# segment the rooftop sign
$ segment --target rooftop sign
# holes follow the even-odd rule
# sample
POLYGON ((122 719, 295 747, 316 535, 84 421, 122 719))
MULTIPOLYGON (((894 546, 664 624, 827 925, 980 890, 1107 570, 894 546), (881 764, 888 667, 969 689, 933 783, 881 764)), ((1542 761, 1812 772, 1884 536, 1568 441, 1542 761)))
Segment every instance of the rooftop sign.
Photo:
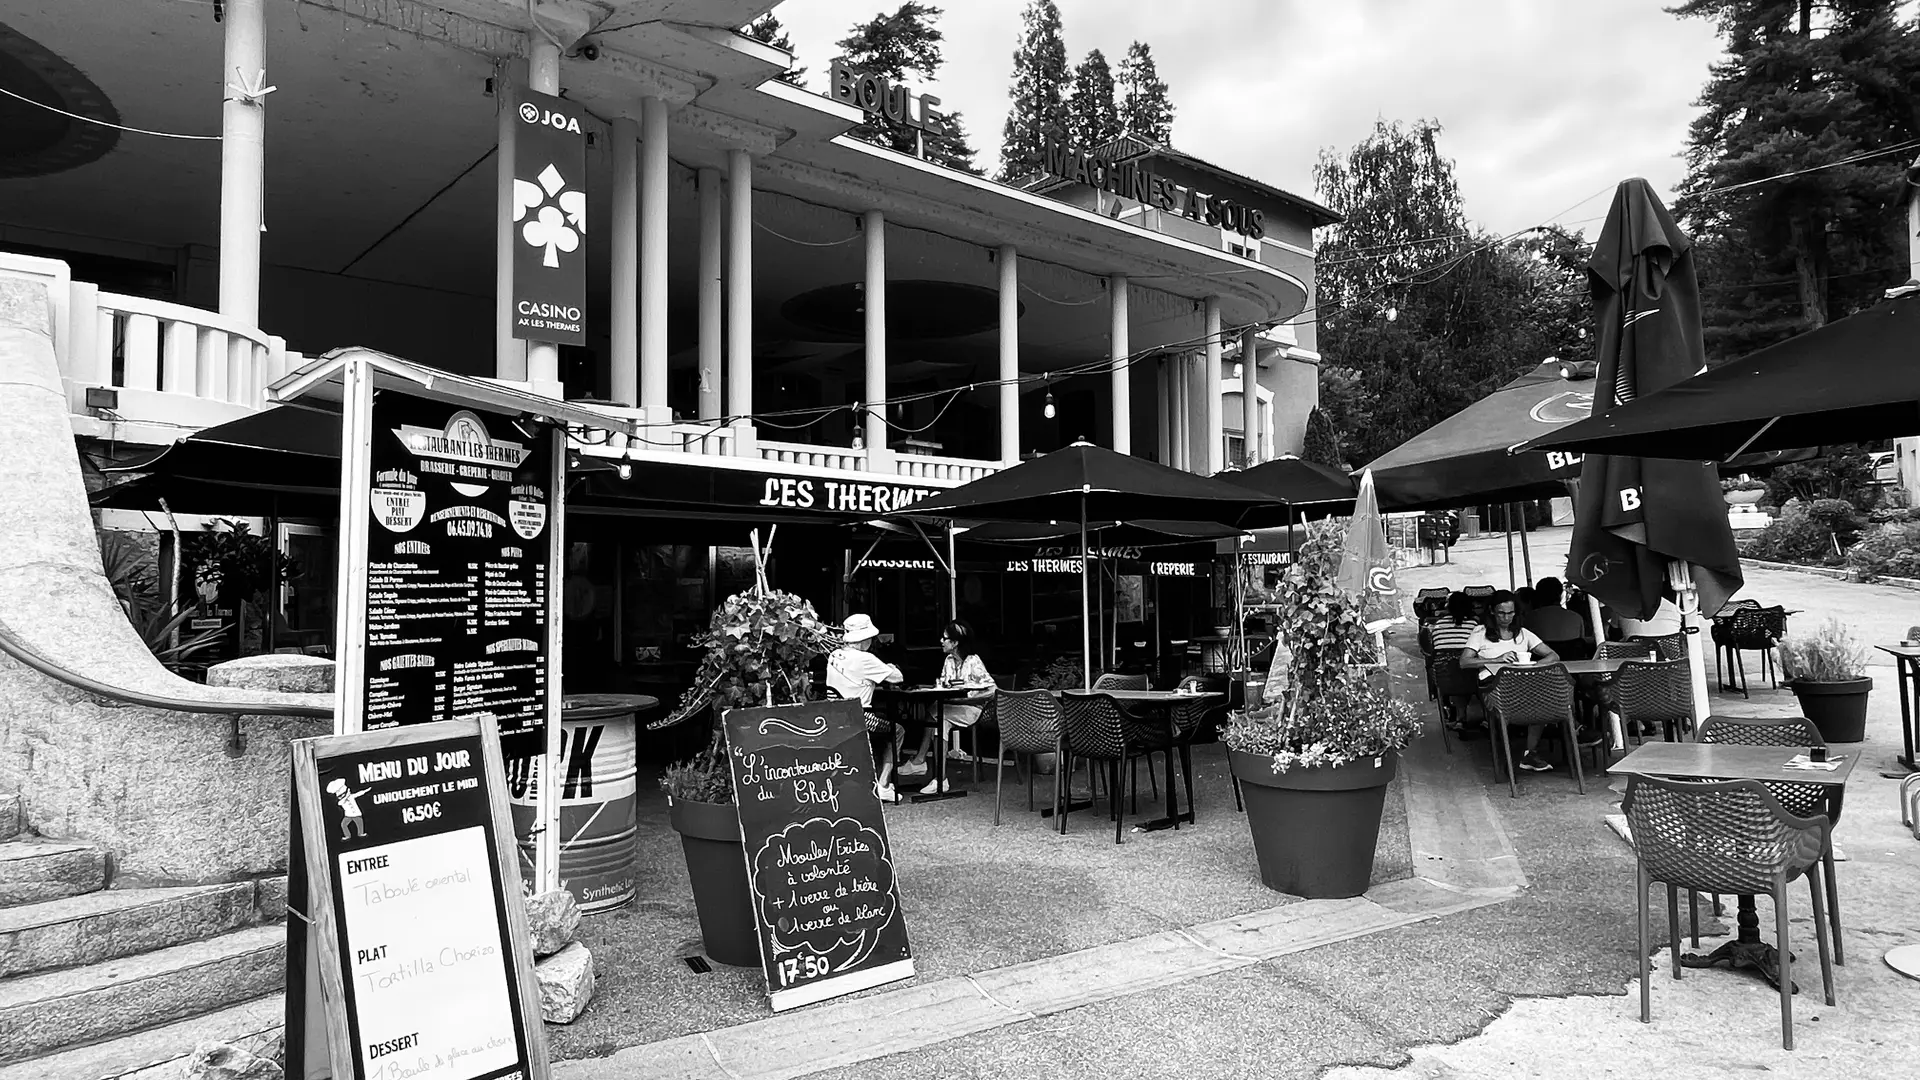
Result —
POLYGON ((941 98, 928 94, 913 94, 906 86, 895 83, 885 75, 870 74, 850 67, 837 59, 830 65, 829 96, 833 99, 856 107, 871 115, 882 116, 895 123, 937 135, 947 131, 946 118, 933 108, 941 103, 941 98))
POLYGON ((1257 239, 1265 236, 1263 211, 1219 196, 1210 196, 1157 175, 1148 167, 1137 161, 1113 162, 1092 156, 1050 139, 1043 143, 1042 171, 1065 181, 1088 185, 1156 208, 1257 239))

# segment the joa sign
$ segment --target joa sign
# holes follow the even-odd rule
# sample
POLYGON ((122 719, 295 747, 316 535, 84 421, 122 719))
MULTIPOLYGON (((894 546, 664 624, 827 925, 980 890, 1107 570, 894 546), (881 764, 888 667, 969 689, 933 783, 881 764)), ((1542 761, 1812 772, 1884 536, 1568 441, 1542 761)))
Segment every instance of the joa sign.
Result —
POLYGON ((1046 173, 1066 181, 1088 185, 1134 201, 1257 239, 1265 236, 1263 211, 1216 195, 1208 195, 1155 174, 1148 166, 1136 161, 1114 162, 1095 157, 1053 140, 1043 141, 1042 166, 1046 173))
POLYGON ((585 114, 577 105, 553 96, 522 90, 514 104, 512 149, 513 179, 511 200, 499 210, 510 217, 513 238, 512 279, 508 295, 514 338, 561 344, 585 344, 587 195, 585 114))

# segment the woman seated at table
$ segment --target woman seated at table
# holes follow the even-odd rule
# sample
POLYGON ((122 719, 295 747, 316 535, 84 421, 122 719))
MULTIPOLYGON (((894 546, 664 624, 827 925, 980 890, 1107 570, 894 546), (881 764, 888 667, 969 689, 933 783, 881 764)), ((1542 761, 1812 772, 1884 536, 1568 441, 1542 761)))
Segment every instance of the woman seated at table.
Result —
MULTIPOLYGON (((1489 597, 1482 624, 1470 637, 1459 655, 1462 669, 1479 669, 1481 679, 1490 677, 1489 665, 1497 663, 1522 663, 1533 660, 1552 664, 1560 659, 1553 649, 1531 632, 1517 625, 1516 602, 1512 592, 1501 590, 1489 597)), ((1530 725, 1526 730, 1524 750, 1517 766, 1528 771, 1549 771, 1552 767, 1536 751, 1544 730, 1543 725, 1530 725)))
MULTIPOLYGON (((988 700, 998 687, 975 649, 975 634, 967 623, 957 620, 948 623, 940 638, 944 659, 937 685, 943 688, 963 687, 977 691, 967 700, 981 702, 988 700)), ((956 729, 971 728, 982 714, 981 705, 957 702, 940 705, 944 727, 956 729)), ((929 771, 926 759, 935 733, 929 729, 923 732, 917 755, 899 765, 898 774, 907 779, 925 775, 929 771)), ((967 760, 972 758, 956 751, 951 756, 967 760)))
POLYGON ((880 632, 868 614, 853 614, 843 624, 843 646, 830 653, 827 661, 826 680, 828 687, 843 699, 859 702, 864 712, 866 726, 873 739, 876 768, 876 791, 881 802, 896 803, 901 800, 891 783, 899 735, 896 725, 872 711, 873 694, 878 684, 901 684, 905 678, 898 667, 881 660, 870 651, 880 632))

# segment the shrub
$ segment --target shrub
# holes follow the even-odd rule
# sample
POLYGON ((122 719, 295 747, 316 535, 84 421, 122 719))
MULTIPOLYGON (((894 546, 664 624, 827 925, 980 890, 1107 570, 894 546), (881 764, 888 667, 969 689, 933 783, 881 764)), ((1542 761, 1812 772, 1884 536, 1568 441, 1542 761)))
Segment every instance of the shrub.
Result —
POLYGON ((1759 480, 1748 479, 1744 480, 1723 480, 1721 484, 1723 492, 1765 490, 1767 486, 1765 482, 1759 480))
POLYGON ((1831 564, 1834 560, 1832 533, 1810 515, 1808 505, 1797 499, 1788 502, 1779 512, 1778 517, 1749 542, 1742 552, 1746 557, 1774 561, 1820 564, 1831 564))
POLYGON ((1904 520, 1875 526, 1850 549, 1847 555, 1847 564, 1862 581, 1884 576, 1907 577, 1920 576, 1920 522, 1904 520))
POLYGON ((1854 635, 1851 629, 1836 619, 1829 619, 1813 632, 1788 635, 1779 642, 1782 671, 1791 679, 1813 682, 1842 682, 1864 677, 1869 650, 1854 635))
POLYGON ((1866 517, 1871 524, 1899 523, 1920 520, 1920 512, 1908 507, 1895 505, 1884 505, 1871 510, 1866 517))
POLYGON ((1787 464, 1775 469, 1767 481, 1768 503, 1781 508, 1793 499, 1809 502, 1824 498, 1843 499, 1861 511, 1870 510, 1880 499, 1881 489, 1873 483, 1873 465, 1866 452, 1856 445, 1830 447, 1824 456, 1805 462, 1787 464))

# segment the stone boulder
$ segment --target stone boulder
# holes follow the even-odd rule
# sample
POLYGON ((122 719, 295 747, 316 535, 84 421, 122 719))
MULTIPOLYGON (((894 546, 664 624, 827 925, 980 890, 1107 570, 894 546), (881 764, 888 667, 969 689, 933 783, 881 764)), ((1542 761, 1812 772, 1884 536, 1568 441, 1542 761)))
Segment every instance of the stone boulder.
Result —
POLYGON ((531 949, 536 958, 548 956, 559 952, 575 941, 582 915, 572 894, 563 888, 531 896, 527 901, 527 912, 531 949))
POLYGON ((201 1042, 187 1059, 180 1075, 184 1080, 283 1080, 284 1036, 276 1034, 270 1038, 249 1039, 239 1044, 201 1042))
POLYGON ((585 946, 575 942, 553 955, 537 962, 535 967, 542 1017, 548 1023, 569 1024, 584 1012, 595 990, 595 975, 591 954, 585 946))
POLYGON ((206 673, 206 685, 213 687, 225 687, 293 693, 334 693, 336 663, 329 659, 299 654, 277 653, 240 658, 211 666, 206 673))

